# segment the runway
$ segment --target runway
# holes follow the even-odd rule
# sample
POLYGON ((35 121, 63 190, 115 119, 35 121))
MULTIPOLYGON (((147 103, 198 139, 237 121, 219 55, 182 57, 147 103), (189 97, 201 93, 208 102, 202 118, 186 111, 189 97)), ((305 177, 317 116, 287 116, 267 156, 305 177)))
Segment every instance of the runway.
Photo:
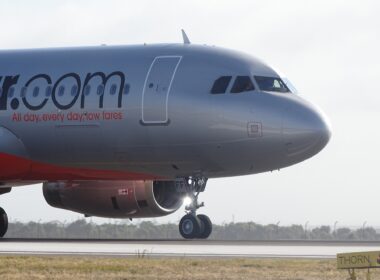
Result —
POLYGON ((288 258, 319 259, 331 259, 335 258, 337 253, 361 251, 373 251, 380 250, 380 242, 337 242, 315 241, 243 241, 183 240, 77 240, 55 239, 2 239, 0 242, 0 255, 27 255, 50 256, 55 255, 84 256, 119 257, 182 257, 249 258, 288 258))

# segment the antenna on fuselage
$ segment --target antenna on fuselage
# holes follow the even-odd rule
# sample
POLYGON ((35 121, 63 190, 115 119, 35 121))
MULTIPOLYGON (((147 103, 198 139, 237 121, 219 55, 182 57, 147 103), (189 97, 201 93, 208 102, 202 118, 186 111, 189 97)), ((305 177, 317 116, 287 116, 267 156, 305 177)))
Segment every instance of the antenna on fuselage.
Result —
POLYGON ((183 39, 183 43, 186 44, 191 44, 191 43, 187 35, 183 29, 181 29, 183 39))

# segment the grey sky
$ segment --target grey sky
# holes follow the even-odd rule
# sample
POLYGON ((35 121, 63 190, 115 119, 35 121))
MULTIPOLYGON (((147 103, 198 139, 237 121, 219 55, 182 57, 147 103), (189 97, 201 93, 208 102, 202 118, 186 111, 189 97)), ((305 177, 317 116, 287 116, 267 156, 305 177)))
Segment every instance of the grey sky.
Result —
MULTIPOLYGON (((263 223, 302 224, 309 220, 311 224, 333 224, 336 220, 341 225, 360 225, 365 221, 374 226, 380 226, 377 210, 380 193, 379 187, 380 183, 380 133, 378 129, 380 118, 380 101, 378 85, 380 78, 380 2, 367 0, 355 1, 280 1, 210 1, 167 1, 78 0, 68 1, 9 1, 1 0, 0 5, 1 49, 18 48, 115 44, 127 44, 181 42, 180 28, 184 28, 193 43, 216 45, 244 51, 261 58, 289 77, 306 98, 318 104, 330 118, 333 128, 333 138, 325 150, 315 157, 305 162, 278 172, 242 177, 211 180, 205 193, 200 196, 208 206, 201 211, 206 213, 216 222, 231 221, 234 214, 235 221, 251 220, 263 223)), ((9 195, 0 196, 0 205, 6 209, 11 219, 24 220, 72 220, 80 215, 51 208, 44 202, 40 186, 14 189, 9 195)), ((157 221, 177 221, 184 212, 179 211, 173 215, 157 221)))

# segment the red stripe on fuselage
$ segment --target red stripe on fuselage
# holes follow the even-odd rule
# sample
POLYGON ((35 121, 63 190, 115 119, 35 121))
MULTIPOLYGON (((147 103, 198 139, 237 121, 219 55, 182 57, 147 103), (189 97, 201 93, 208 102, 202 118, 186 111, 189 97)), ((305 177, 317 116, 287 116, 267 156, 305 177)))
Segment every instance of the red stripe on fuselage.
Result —
POLYGON ((162 179, 162 177, 146 174, 124 171, 103 170, 71 167, 65 167, 47 163, 38 162, 12 155, 3 153, 0 153, 0 182, 31 181, 49 181, 72 180, 147 180, 162 179))

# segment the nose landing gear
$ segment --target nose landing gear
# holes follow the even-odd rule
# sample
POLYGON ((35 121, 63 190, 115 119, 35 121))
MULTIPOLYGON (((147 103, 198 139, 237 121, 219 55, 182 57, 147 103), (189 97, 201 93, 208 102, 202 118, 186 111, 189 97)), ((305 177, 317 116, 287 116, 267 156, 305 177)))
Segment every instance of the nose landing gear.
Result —
POLYGON ((182 237, 186 239, 192 239, 196 238, 201 239, 207 239, 210 235, 212 231, 212 223, 209 217, 205 215, 201 214, 197 215, 196 212, 199 208, 204 206, 204 203, 199 203, 198 200, 199 193, 204 191, 207 183, 207 178, 201 177, 194 178, 190 178, 185 182, 185 186, 188 197, 191 199, 191 203, 185 207, 187 213, 181 220, 179 224, 179 231, 182 237))

